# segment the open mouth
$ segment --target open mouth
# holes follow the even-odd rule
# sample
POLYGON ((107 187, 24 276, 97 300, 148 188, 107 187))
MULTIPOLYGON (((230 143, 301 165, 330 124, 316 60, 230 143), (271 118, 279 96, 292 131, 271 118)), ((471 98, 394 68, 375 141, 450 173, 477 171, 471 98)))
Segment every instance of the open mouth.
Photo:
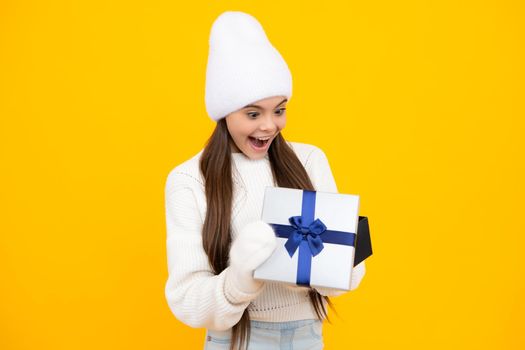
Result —
POLYGON ((266 140, 262 140, 249 136, 249 139, 251 143, 255 148, 260 149, 264 149, 267 145, 270 140, 270 138, 269 138, 266 140))

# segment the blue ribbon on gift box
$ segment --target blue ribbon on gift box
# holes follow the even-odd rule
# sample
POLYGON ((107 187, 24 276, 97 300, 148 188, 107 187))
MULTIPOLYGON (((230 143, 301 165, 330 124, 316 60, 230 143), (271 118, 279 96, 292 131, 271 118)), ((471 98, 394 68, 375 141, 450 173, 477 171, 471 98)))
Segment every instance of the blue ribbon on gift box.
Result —
POLYGON ((299 248, 298 265, 296 285, 310 286, 311 264, 312 256, 318 255, 324 248, 323 243, 331 243, 344 245, 355 246, 356 234, 351 232, 328 230, 325 224, 319 219, 314 219, 315 209, 316 191, 303 190, 301 216, 293 216, 288 219, 291 225, 271 224, 277 236, 283 238, 288 238, 285 247, 291 258, 299 248))

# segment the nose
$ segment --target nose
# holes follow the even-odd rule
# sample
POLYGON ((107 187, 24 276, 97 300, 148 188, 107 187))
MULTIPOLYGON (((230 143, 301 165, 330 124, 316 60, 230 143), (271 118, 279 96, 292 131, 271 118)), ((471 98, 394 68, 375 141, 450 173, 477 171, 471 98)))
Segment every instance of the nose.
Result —
POLYGON ((274 120, 272 115, 265 115, 262 119, 261 117, 261 122, 259 126, 259 129, 266 132, 272 133, 276 132, 278 126, 277 125, 274 120))

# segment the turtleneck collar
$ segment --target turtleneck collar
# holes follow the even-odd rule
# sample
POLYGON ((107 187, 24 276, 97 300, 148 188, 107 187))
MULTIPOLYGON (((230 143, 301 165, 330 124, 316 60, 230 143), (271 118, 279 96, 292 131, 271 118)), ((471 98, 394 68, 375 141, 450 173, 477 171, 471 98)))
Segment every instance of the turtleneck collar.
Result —
POLYGON ((269 155, 267 152, 264 157, 259 159, 252 159, 245 155, 244 153, 240 152, 232 152, 231 155, 232 155, 232 159, 237 163, 241 162, 244 163, 260 163, 264 162, 269 161, 269 155))

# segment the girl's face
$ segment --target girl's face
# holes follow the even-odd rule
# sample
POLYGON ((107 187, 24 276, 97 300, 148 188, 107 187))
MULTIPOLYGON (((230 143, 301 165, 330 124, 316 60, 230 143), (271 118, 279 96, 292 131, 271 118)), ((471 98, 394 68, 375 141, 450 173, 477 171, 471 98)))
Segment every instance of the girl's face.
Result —
POLYGON ((277 96, 260 100, 250 104, 232 113, 225 117, 228 130, 234 142, 231 146, 232 152, 241 152, 251 159, 260 159, 265 157, 271 143, 278 133, 285 127, 286 121, 285 109, 287 100, 285 96, 277 96))

